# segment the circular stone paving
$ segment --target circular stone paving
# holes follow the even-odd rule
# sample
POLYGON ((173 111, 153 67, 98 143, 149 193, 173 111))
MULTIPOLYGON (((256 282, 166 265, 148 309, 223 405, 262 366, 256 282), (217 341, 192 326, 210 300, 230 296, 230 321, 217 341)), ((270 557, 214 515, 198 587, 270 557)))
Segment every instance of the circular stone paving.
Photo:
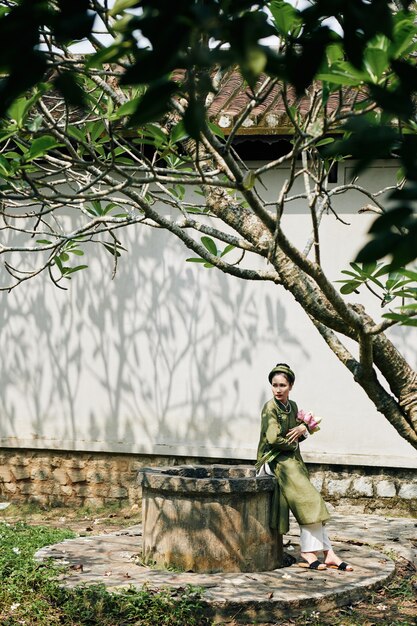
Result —
MULTIPOLYGON (((393 576, 395 569, 394 562, 382 553, 354 542, 334 542, 335 549, 342 559, 349 562, 354 568, 354 572, 342 572, 335 570, 316 571, 300 568, 295 564, 290 567, 265 572, 229 574, 199 574, 191 572, 173 572, 144 566, 141 562, 141 527, 137 526, 126 530, 104 535, 77 538, 43 548, 37 552, 36 558, 43 561, 52 558, 56 563, 69 566, 61 578, 62 585, 73 587, 77 585, 101 583, 112 591, 129 586, 159 588, 177 588, 189 585, 202 588, 202 602, 207 604, 208 612, 216 623, 225 623, 234 619, 240 623, 269 622, 303 612, 324 611, 360 600, 372 589, 380 586, 393 576)), ((298 539, 291 537, 291 546, 284 549, 299 559, 298 539)))

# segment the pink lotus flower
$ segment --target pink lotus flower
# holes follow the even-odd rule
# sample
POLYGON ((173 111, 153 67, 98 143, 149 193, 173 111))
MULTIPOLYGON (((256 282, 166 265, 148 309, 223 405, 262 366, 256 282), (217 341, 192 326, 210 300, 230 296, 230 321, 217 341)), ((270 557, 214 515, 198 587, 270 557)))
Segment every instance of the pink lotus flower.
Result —
POLYGON ((311 412, 307 412, 302 409, 298 411, 297 420, 304 422, 307 426, 310 433, 317 432, 320 428, 319 424, 322 418, 320 417, 315 417, 311 412))

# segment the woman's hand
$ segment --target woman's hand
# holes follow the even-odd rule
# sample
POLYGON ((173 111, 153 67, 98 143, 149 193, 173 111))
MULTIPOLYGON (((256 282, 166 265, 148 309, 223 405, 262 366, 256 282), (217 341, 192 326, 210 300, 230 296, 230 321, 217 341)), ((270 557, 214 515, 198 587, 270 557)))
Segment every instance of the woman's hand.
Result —
POLYGON ((301 424, 289 430, 287 434, 286 438, 289 443, 293 443, 295 442, 306 433, 307 429, 307 427, 303 424, 301 424))

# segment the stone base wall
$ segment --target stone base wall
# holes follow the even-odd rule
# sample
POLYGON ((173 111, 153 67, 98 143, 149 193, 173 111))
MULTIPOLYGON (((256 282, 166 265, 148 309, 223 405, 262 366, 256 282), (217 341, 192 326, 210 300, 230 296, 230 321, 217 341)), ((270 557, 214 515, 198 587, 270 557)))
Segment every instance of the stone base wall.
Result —
MULTIPOLYGON (((160 466, 186 464, 208 464, 212 463, 245 464, 243 460, 206 459, 102 453, 72 452, 62 452, 46 450, 0 449, 0 500, 18 503, 37 503, 48 506, 87 506, 98 507, 116 503, 123 505, 138 503, 141 497, 141 490, 137 480, 138 469, 147 466, 160 466)), ((417 515, 417 472, 413 470, 386 469, 366 467, 329 466, 310 464, 309 468, 312 481, 325 499, 340 510, 354 507, 365 513, 377 513, 417 515)))
POLYGON ((308 465, 312 483, 320 492, 326 501, 336 506, 338 511, 342 513, 354 507, 361 513, 375 513, 391 515, 408 515, 415 516, 417 512, 417 470, 388 468, 340 466, 333 465, 329 466, 313 464, 308 465))
POLYGON ((137 478, 139 469, 146 466, 165 465, 196 462, 191 459, 186 459, 106 453, 68 452, 45 450, 3 449, 0 452, 0 499, 15 503, 37 503, 48 506, 87 506, 98 507, 118 503, 122 505, 138 503, 141 497, 141 490, 137 478))

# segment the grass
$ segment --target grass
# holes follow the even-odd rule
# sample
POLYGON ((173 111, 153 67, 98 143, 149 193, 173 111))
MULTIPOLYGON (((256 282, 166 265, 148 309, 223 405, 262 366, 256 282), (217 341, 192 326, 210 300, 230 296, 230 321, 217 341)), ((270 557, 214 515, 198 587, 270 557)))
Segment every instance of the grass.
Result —
POLYGON ((0 540, 1 544, 0 559, 0 622, 2 626, 178 626, 209 626, 210 622, 206 618, 201 604, 199 591, 192 588, 184 588, 180 594, 176 591, 143 589, 139 591, 133 588, 117 593, 108 592, 103 585, 94 585, 72 589, 65 589, 59 585, 58 577, 60 569, 52 563, 38 564, 32 557, 38 548, 75 536, 71 531, 29 525, 23 522, 14 523, 0 522, 0 540))

